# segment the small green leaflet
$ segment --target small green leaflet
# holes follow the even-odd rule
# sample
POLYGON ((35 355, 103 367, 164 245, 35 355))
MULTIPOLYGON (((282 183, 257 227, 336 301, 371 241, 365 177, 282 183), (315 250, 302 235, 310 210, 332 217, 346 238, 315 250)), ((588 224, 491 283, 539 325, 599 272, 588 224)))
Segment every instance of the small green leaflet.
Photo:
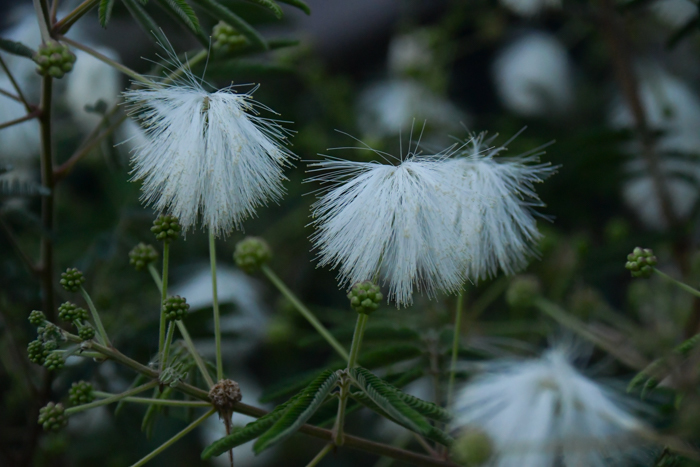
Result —
POLYGON ((104 28, 106 28, 108 23, 111 18, 113 7, 116 0, 100 0, 98 11, 98 17, 100 25, 104 28))
POLYGON ((0 38, 0 49, 12 54, 25 57, 30 59, 34 56, 35 52, 34 50, 20 42, 18 42, 6 39, 0 38))
POLYGON ((307 15, 311 15, 311 10, 309 6, 304 1, 300 0, 277 0, 281 3, 285 3, 293 6, 301 10, 307 14, 307 15))
POLYGON ((247 0, 257 4, 269 10, 280 20, 283 16, 283 12, 279 6, 270 0, 247 0))

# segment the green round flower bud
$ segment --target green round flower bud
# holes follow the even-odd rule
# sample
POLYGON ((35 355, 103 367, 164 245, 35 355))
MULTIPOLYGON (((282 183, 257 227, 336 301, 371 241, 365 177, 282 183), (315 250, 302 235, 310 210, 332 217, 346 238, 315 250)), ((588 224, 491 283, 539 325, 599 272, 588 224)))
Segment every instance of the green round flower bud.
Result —
POLYGON ((186 299, 182 297, 178 296, 171 296, 166 299, 163 303, 163 312, 165 315, 166 319, 170 321, 181 320, 185 317, 190 306, 186 303, 186 299))
POLYGON ((541 293, 541 288, 540 283, 537 277, 532 275, 521 275, 513 278, 506 292, 506 301, 511 307, 518 308, 526 308, 532 306, 541 293))
POLYGON ((69 49, 67 45, 54 41, 49 41, 39 46, 32 59, 37 63, 36 72, 43 76, 50 76, 59 79, 63 77, 66 73, 71 71, 76 60, 76 56, 69 49))
POLYGON ((58 310, 60 319, 67 322, 73 322, 77 320, 84 321, 88 319, 88 311, 70 302, 65 302, 59 306, 58 310))
POLYGON ((61 274, 61 278, 60 283, 64 289, 70 292, 77 292, 85 281, 85 279, 82 272, 75 268, 68 268, 65 272, 61 274))
POLYGON ((63 368, 65 363, 65 360, 60 352, 50 352, 46 357, 43 366, 50 371, 59 370, 63 368))
POLYGON ((181 229, 178 218, 170 215, 160 215, 153 223, 151 230, 155 235, 158 241, 170 242, 172 240, 176 240, 179 236, 181 229))
POLYGON ((493 444, 489 436, 481 430, 468 428, 462 431, 453 444, 451 448, 451 455, 453 459, 461 465, 470 466, 480 466, 485 464, 493 455, 493 444))
POLYGON ((639 277, 646 278, 650 277, 657 263, 657 259, 654 255, 652 249, 644 249, 640 247, 636 247, 627 257, 627 262, 625 266, 631 273, 632 277, 639 277))
POLYGON ((30 314, 28 319, 31 324, 37 327, 43 326, 46 321, 46 318, 43 312, 38 310, 33 310, 30 314))
POLYGON ((38 328, 37 332, 40 339, 45 342, 60 340, 64 337, 63 336, 61 330, 54 324, 49 322, 45 322, 44 326, 38 328))
POLYGON ((236 244, 233 257, 238 267, 247 273, 252 274, 258 270, 272 258, 272 252, 266 241, 259 237, 247 237, 236 244))
POLYGON ((41 408, 38 419, 38 423, 42 426, 45 431, 57 431, 66 426, 68 422, 68 418, 65 414, 65 410, 62 404, 58 403, 49 402, 45 407, 41 408))
POLYGON ((69 398, 71 405, 75 406, 76 405, 86 404, 91 402, 95 399, 93 386, 89 383, 84 381, 80 381, 78 382, 74 382, 69 390, 69 398))
POLYGON ((88 324, 84 324, 78 331, 78 335, 81 339, 83 341, 92 340, 95 336, 95 332, 94 328, 90 325, 88 324))
POLYGON ((380 291, 380 287, 372 282, 370 280, 354 284, 347 296, 350 301, 350 305, 356 312, 364 314, 369 314, 376 310, 383 299, 383 295, 380 291))
POLYGON ((138 243, 129 253, 129 263, 138 271, 140 271, 147 267, 149 263, 156 261, 158 257, 158 253, 153 246, 142 243, 138 243))
POLYGON ((27 349, 28 357, 30 361, 34 363, 39 365, 43 365, 45 360, 49 353, 49 351, 45 349, 44 343, 39 340, 34 340, 28 344, 27 349))
POLYGON ((243 47, 247 45, 247 39, 229 24, 221 21, 213 27, 212 34, 214 39, 213 46, 214 50, 220 50, 226 52, 230 52, 243 47))
POLYGON ((43 346, 44 348, 47 352, 51 352, 58 349, 58 343, 54 340, 51 340, 43 342, 43 346))

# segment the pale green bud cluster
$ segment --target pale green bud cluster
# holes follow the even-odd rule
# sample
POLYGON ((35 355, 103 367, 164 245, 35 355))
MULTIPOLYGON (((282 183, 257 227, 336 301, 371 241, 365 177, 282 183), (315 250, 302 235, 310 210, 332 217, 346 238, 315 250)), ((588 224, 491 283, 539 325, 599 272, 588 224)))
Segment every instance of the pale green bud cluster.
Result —
POLYGON ((69 50, 68 46, 57 41, 49 41, 40 45, 33 57, 34 61, 37 65, 36 69, 37 73, 43 76, 49 76, 59 79, 72 70, 77 57, 69 50))
POLYGON ((65 272, 61 274, 61 278, 60 283, 62 287, 66 290, 70 292, 77 292, 85 281, 85 279, 82 272, 75 268, 68 268, 65 272))
POLYGON ((365 281, 353 285, 353 286, 347 296, 353 309, 359 313, 364 314, 370 314, 378 308, 383 299, 383 295, 380 290, 379 286, 370 281, 365 281))
POLYGON ((526 308, 532 306, 541 293, 541 286, 537 277, 530 275, 515 276, 511 281, 506 293, 506 302, 511 306, 515 308, 526 308))
POLYGON ((88 311, 70 302, 65 302, 58 307, 59 314, 59 319, 67 322, 84 321, 88 319, 88 311))
POLYGON ((163 301, 163 312, 165 316, 168 321, 183 320, 186 316, 190 305, 186 303, 186 299, 182 297, 178 296, 172 296, 163 301))
POLYGON ((130 264, 136 271, 140 271, 147 267, 151 263, 158 259, 158 253, 153 246, 149 244, 139 243, 129 252, 130 264))
POLYGON ((92 402, 95 398, 93 385, 85 381, 80 381, 78 382, 74 382, 69 390, 69 400, 73 406, 77 405, 86 404, 92 402))
POLYGON ((657 263, 657 259, 654 255, 652 249, 644 249, 640 247, 636 247, 631 254, 628 255, 625 268, 632 272, 631 273, 632 277, 639 277, 646 278, 650 277, 653 271, 654 267, 657 263))
POLYGON ((57 431, 66 426, 68 422, 68 418, 65 414, 64 406, 60 403, 49 402, 46 406, 41 408, 38 419, 38 423, 42 426, 45 431, 57 431))
POLYGON ((213 27, 212 36, 214 40, 213 45, 213 49, 229 52, 247 45, 247 39, 237 31, 237 30, 227 23, 221 21, 213 27))
POLYGON ((178 238, 180 234, 181 228, 178 218, 171 215, 161 215, 156 219, 155 219, 151 228, 151 232, 155 234, 157 241, 169 242, 178 238))
POLYGON ((250 275, 258 270, 272 258, 272 252, 268 244, 262 238, 256 237, 248 237, 236 244, 233 257, 238 267, 250 275))
POLYGON ((46 322, 46 318, 43 312, 38 310, 33 310, 30 314, 28 319, 30 323, 36 327, 38 327, 42 326, 46 322))

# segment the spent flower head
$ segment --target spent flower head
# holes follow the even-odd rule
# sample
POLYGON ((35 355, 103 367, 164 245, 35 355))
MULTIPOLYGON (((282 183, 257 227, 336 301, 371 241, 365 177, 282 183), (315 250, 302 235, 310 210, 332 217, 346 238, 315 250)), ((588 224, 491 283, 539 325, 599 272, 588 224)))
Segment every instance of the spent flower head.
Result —
POLYGON ((196 78, 188 67, 180 62, 170 44, 161 44, 168 56, 165 61, 173 69, 184 69, 184 77, 176 79, 175 84, 154 81, 138 89, 125 92, 123 97, 130 108, 130 114, 142 121, 147 133, 147 142, 136 147, 132 156, 133 180, 142 180, 143 201, 160 212, 166 212, 178 217, 184 231, 191 229, 201 220, 202 227, 218 236, 240 228, 245 219, 255 214, 255 209, 269 201, 278 201, 283 195, 283 170, 295 156, 284 145, 290 131, 283 128, 276 121, 258 116, 258 109, 271 110, 253 100, 252 95, 256 88, 244 93, 237 93, 234 85, 211 93, 205 90, 203 81, 196 78))

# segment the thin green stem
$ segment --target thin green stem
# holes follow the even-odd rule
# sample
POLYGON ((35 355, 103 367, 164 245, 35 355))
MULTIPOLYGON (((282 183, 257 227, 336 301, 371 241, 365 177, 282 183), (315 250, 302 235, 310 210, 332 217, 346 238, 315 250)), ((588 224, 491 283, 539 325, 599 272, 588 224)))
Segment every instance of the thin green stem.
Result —
POLYGON ((695 296, 700 298, 700 291, 672 277, 656 268, 653 268, 653 271, 665 279, 673 283, 680 288, 685 291, 695 296))
POLYGON ((65 410, 65 415, 70 415, 101 406, 110 404, 114 402, 117 402, 125 398, 142 392, 152 388, 158 385, 158 381, 155 380, 142 385, 119 394, 109 396, 109 397, 86 404, 71 407, 65 410))
MULTIPOLYGON (((162 269, 161 292, 160 320, 159 333, 159 338, 158 355, 162 357, 165 344, 166 328, 166 319, 164 311, 164 305, 167 298, 168 277, 169 263, 169 248, 170 242, 166 239, 163 244, 163 258, 162 269)), ((164 363, 162 358, 160 358, 160 370, 162 371, 164 363)))
POLYGON ((200 355, 197 351, 186 327, 182 321, 178 320, 176 323, 180 332, 184 339, 187 347, 202 375, 207 383, 209 388, 214 387, 214 382, 211 377, 209 373, 205 364, 200 355))
POLYGON ((463 312, 463 307, 464 297, 462 292, 460 291, 457 297, 455 316, 454 330, 451 360, 450 371, 448 383, 447 398, 447 407, 451 406, 454 388, 456 368, 461 332, 461 320, 463 312))
POLYGON ((75 22, 87 13, 99 3, 99 0, 86 0, 79 5, 72 11, 65 16, 59 21, 54 24, 53 31, 60 34, 65 34, 75 22))
POLYGON ((81 284, 80 291, 81 293, 87 303, 92 315, 93 319, 95 322, 100 338, 101 343, 108 346, 112 346, 102 322, 100 317, 91 298, 87 292, 81 284))
POLYGON ((52 38, 48 28, 48 20, 46 8, 43 4, 42 0, 33 0, 33 4, 38 21, 42 39, 44 43, 52 40, 52 38))
POLYGON ((354 368, 357 364, 358 356, 366 326, 368 321, 369 315, 364 313, 358 313, 358 316, 351 346, 350 355, 348 359, 348 364, 347 368, 350 369, 354 368))
POLYGON ((267 277, 277 288, 292 304, 301 314, 316 330, 336 351, 344 360, 348 361, 350 357, 345 349, 323 325, 307 307, 303 305, 295 295, 291 292, 277 275, 267 266, 263 264, 262 270, 267 277))
POLYGON ((40 158, 42 186, 47 190, 47 194, 41 197, 41 212, 43 233, 41 237, 40 254, 40 264, 43 308, 51 322, 55 320, 54 294, 54 266, 53 239, 55 182, 53 174, 52 121, 52 87, 53 79, 49 76, 44 76, 42 80, 42 84, 40 105, 41 113, 39 120, 41 131, 41 151, 40 158))
POLYGON ((148 266, 148 270, 155 283, 157 286, 158 290, 162 292, 162 282, 160 277, 153 263, 149 263, 148 266))
POLYGON ((175 325, 174 327, 173 322, 168 323, 168 328, 164 347, 162 356, 163 366, 164 368, 167 364, 170 350, 174 333, 175 325))
MULTIPOLYGON (((211 407, 211 403, 203 401, 189 401, 165 399, 157 399, 142 397, 125 397, 121 399, 125 402, 128 402, 140 404, 157 405, 179 407, 191 407, 195 408, 200 407, 211 407)), ((93 391, 93 394, 97 397, 107 398, 115 395, 113 394, 101 391, 93 391)))
POLYGON ((306 467, 313 467, 317 466, 320 461, 329 453, 330 453, 333 448, 334 445, 331 443, 329 443, 308 463, 306 467))
POLYGON ((216 244, 214 234, 210 230, 209 237, 210 267, 211 267, 213 311, 216 353, 217 380, 222 380, 224 376, 221 346, 220 313, 219 309, 217 285, 216 266, 216 244))
POLYGON ((211 409, 199 418, 186 427, 177 434, 140 460, 132 465, 131 467, 139 467, 144 465, 151 460, 181 439, 183 437, 202 423, 209 417, 215 413, 216 413, 216 409, 211 409))
POLYGON ((104 63, 129 76, 135 80, 148 85, 153 85, 152 81, 139 73, 115 61, 95 50, 65 36, 59 36, 60 40, 96 58, 104 63))

